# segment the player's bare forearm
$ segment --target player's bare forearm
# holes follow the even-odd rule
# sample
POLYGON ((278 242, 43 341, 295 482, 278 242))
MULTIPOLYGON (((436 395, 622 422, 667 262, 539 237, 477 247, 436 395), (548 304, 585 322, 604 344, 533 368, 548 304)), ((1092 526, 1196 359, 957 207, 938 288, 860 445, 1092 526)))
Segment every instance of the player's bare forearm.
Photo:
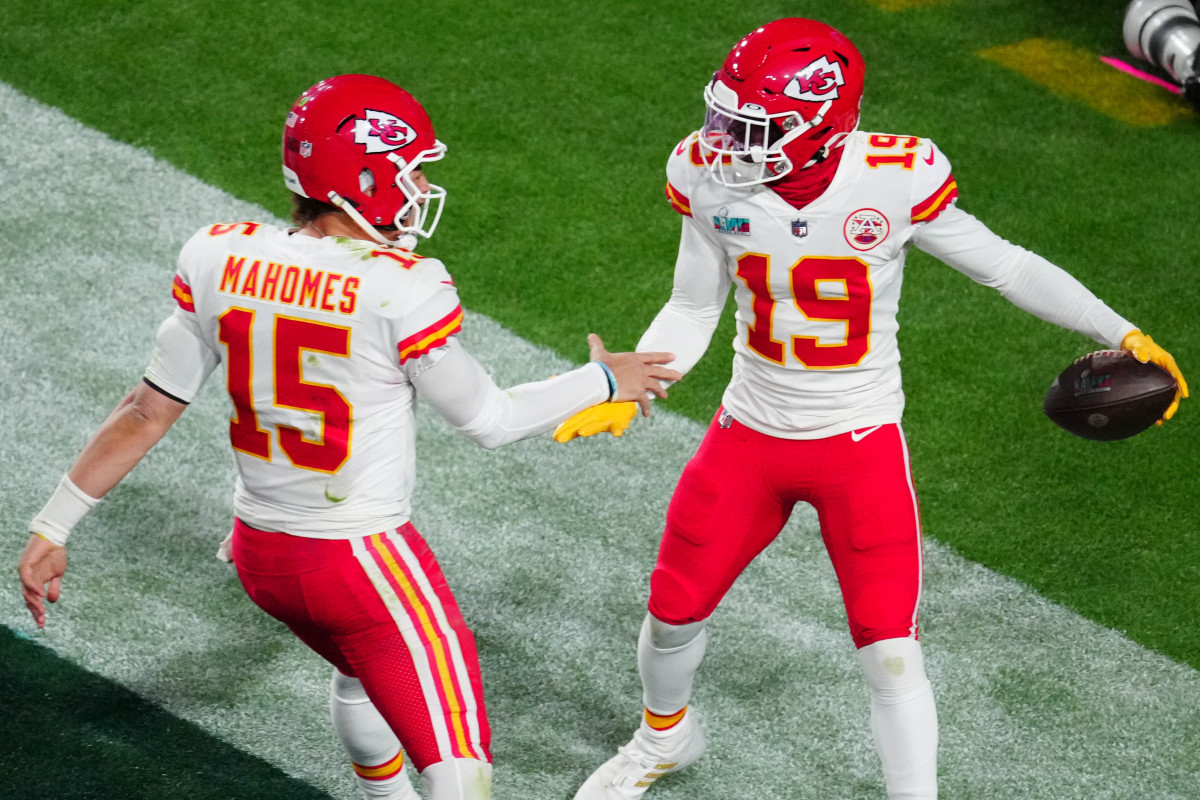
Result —
POLYGON ((144 383, 140 383, 129 395, 123 399, 91 438, 68 472, 71 481, 90 497, 101 498, 120 482, 159 440, 181 415, 187 405, 167 397, 144 383))

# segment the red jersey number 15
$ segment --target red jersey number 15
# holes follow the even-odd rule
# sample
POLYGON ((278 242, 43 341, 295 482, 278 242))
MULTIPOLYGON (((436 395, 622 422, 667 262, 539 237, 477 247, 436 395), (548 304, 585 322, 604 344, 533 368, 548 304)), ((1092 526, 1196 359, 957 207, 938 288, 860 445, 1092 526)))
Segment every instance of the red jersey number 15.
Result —
MULTIPOLYGON (((283 425, 274 426, 282 450, 294 466, 327 473, 335 473, 349 457, 353 407, 333 385, 306 382, 302 378, 302 357, 305 350, 341 357, 350 355, 350 329, 345 327, 275 314, 271 360, 275 406, 313 413, 321 417, 321 432, 316 440, 309 440, 299 428, 283 425)), ((230 422, 230 441, 235 450, 271 461, 271 434, 262 428, 254 406, 253 379, 255 360, 253 333, 256 311, 234 306, 219 317, 219 339, 227 348, 227 387, 235 412, 230 422)))

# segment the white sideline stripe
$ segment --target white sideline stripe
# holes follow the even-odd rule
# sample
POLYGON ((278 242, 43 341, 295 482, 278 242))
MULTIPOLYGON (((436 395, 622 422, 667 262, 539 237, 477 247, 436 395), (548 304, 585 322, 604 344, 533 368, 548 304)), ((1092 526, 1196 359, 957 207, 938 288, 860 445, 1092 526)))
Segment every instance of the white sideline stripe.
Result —
MULTIPOLYGON (((634 648, 658 531, 674 481, 701 435, 701 425, 661 410, 619 440, 587 440, 563 446, 544 439, 485 453, 457 436, 425 409, 421 414, 416 524, 433 547, 480 642, 494 734, 497 797, 564 798, 631 733, 639 709, 634 648), (510 766, 531 751, 553 753, 539 770, 523 772, 510 766)), ((5 221, 0 260, 0 400, 7 436, 0 438, 0 501, 12 529, 33 516, 87 436, 142 373, 158 321, 169 312, 172 266, 181 241, 204 223, 267 218, 266 213, 0 85, 0 214, 5 221)), ((212 381, 162 445, 78 528, 62 602, 51 609, 42 644, 340 798, 354 798, 352 779, 326 719, 329 668, 247 602, 228 567, 212 557, 230 522, 231 464, 223 434, 229 415, 217 381, 212 381)), ((955 798, 1194 799, 1200 780, 1200 675, 1042 598, 1022 585, 927 542, 922 638, 941 717, 942 795, 955 798)), ((713 746, 699 765, 654 787, 655 798, 882 798, 880 771, 869 741, 865 697, 833 577, 809 511, 799 513, 730 594, 709 628, 712 639, 696 690, 713 746)), ((504 385, 563 371, 569 364, 471 313, 463 339, 504 385)), ((33 630, 10 576, 0 622, 26 634, 33 630)), ((19 537, 6 550, 15 561, 19 537)))

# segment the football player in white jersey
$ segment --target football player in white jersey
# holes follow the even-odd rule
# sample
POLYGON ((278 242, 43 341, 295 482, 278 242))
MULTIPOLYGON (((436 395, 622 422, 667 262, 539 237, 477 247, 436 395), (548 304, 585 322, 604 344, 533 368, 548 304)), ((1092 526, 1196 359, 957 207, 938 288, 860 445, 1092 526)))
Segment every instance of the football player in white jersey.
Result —
POLYGON ((46 622, 44 600, 57 601, 66 564, 65 542, 74 524, 125 476, 174 423, 218 364, 233 407, 229 430, 237 467, 234 530, 222 547, 251 598, 332 664, 331 713, 364 797, 406 800, 417 797, 404 769, 405 752, 423 777, 428 799, 473 800, 490 797, 490 733, 473 639, 435 558, 410 521, 415 465, 414 401, 417 393, 471 440, 490 448, 547 431, 576 412, 599 402, 638 400, 648 413, 648 390, 662 396, 662 382, 682 375, 660 365, 674 357, 666 353, 609 353, 591 336, 592 363, 551 379, 501 390, 457 340, 463 317, 453 280, 441 262, 410 251, 436 228, 446 191, 428 182, 422 167, 445 153, 422 106, 403 89, 377 76, 342 75, 317 83, 299 98, 286 119, 283 142, 284 179, 294 195, 296 229, 285 230, 254 221, 212 225, 197 232, 182 249, 173 283, 174 313, 159 327, 156 352, 142 380, 96 432, 35 520, 19 569, 27 606, 40 627, 46 622))
MULTIPOLYGON (((627 800, 638 797, 661 775, 689 766, 705 751, 705 739, 688 699, 705 647, 705 622, 745 566, 775 538, 798 501, 813 504, 842 592, 851 633, 869 690, 872 730, 890 800, 925 800, 936 797, 937 717, 918 639, 918 608, 922 577, 921 528, 900 418, 903 410, 896 319, 905 254, 914 244, 1039 317, 1167 368, 1181 389, 1165 418, 1172 416, 1187 387, 1172 357, 1066 273, 1035 254, 1008 243, 955 205, 958 188, 946 156, 927 138, 857 131, 864 73, 863 59, 851 41, 827 25, 804 19, 781 19, 755 30, 738 43, 704 91, 707 113, 703 127, 683 140, 668 159, 666 198, 684 220, 671 297, 639 342, 639 348, 674 351, 673 367, 685 374, 704 354, 732 286, 737 306, 732 377, 707 435, 685 469, 670 503, 637 654, 645 708, 634 738, 584 782, 575 800, 627 800)), ((605 430, 620 432, 633 416, 633 405, 612 404, 582 412, 555 432, 560 441, 605 430)))

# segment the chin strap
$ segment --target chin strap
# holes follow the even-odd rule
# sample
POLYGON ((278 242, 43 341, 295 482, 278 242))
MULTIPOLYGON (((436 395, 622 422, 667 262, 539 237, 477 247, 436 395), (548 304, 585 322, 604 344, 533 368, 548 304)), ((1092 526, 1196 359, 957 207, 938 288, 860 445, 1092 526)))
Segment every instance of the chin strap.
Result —
POLYGON ((337 193, 331 190, 328 194, 329 201, 343 211, 373 240, 381 244, 390 246, 392 243, 385 238, 379 231, 369 224, 351 203, 337 193))
POLYGON ((330 202, 342 210, 374 241, 386 246, 410 251, 414 251, 419 242, 418 237, 412 233, 405 233, 393 242, 385 237, 363 217, 351 203, 332 190, 328 194, 330 202))

